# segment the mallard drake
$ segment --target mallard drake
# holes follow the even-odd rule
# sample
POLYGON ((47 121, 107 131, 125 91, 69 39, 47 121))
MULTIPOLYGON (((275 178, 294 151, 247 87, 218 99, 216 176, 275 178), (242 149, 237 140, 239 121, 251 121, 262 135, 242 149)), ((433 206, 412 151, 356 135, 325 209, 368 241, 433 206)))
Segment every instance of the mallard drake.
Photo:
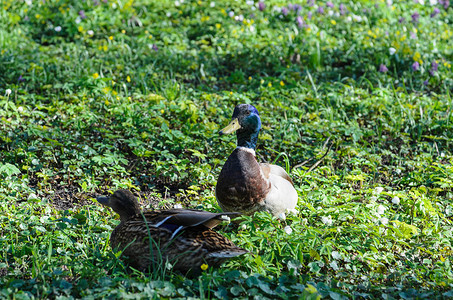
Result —
POLYGON ((261 125, 261 121, 258 111, 253 105, 245 104, 240 104, 235 107, 231 121, 228 126, 220 131, 221 135, 228 134, 236 132, 237 138, 237 147, 228 158, 221 171, 217 182, 215 192, 217 200, 223 211, 238 211, 244 214, 250 215, 256 211, 267 211, 276 216, 281 218, 287 210, 294 211, 298 200, 298 196, 291 179, 285 170, 279 166, 266 163, 258 163, 255 154, 255 150, 261 125))
POLYGON ((220 234, 211 230, 223 221, 239 214, 235 212, 227 213, 213 213, 199 210, 181 209, 160 210, 141 212, 135 196, 129 190, 119 190, 109 197, 97 197, 97 201, 104 205, 111 207, 114 211, 120 215, 120 223, 113 231, 110 238, 110 244, 112 248, 122 250, 122 255, 127 256, 130 265, 142 271, 148 271, 154 263, 164 262, 168 261, 174 269, 185 273, 191 270, 198 272, 203 264, 210 266, 217 266, 227 259, 247 253, 248 251, 237 246, 232 242, 220 234))

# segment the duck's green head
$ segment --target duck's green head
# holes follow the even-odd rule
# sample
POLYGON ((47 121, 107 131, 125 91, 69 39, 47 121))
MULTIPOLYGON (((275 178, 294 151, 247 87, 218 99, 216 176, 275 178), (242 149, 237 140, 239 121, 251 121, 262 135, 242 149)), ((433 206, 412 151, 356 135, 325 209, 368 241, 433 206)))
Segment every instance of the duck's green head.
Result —
POLYGON ((114 211, 120 215, 120 220, 125 221, 140 212, 140 208, 135 196, 128 190, 117 190, 111 197, 100 196, 96 198, 98 202, 106 206, 111 207, 114 211))
POLYGON ((258 111, 253 105, 247 104, 240 104, 235 107, 232 117, 232 119, 228 126, 227 126, 219 132, 221 135, 236 132, 237 136, 237 146, 255 149, 259 133, 261 126, 261 122, 258 111))

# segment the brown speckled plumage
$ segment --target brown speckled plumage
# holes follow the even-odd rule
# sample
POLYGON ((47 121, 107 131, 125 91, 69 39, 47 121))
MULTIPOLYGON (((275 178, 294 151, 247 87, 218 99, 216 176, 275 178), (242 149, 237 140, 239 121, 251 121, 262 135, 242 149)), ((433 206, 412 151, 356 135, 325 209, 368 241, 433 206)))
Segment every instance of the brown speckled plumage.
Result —
POLYGON ((111 198, 99 197, 98 202, 111 207, 120 214, 121 222, 113 231, 110 238, 110 244, 113 249, 122 249, 122 255, 126 256, 130 266, 146 272, 154 263, 169 262, 175 270, 186 272, 190 270, 199 271, 202 264, 210 266, 219 266, 224 260, 249 252, 237 246, 225 237, 211 229, 223 221, 227 215, 237 215, 237 213, 213 213, 196 210, 176 209, 161 211, 140 212, 136 210, 134 214, 125 215, 119 208, 129 207, 134 203, 138 204, 134 196, 128 190, 119 190, 111 198))

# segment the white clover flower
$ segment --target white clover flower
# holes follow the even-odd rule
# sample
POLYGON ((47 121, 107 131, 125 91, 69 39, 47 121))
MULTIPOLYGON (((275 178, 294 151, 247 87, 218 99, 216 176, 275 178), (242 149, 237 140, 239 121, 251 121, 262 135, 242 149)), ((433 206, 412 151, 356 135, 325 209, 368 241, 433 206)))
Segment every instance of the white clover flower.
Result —
POLYGON ((286 226, 284 229, 285 233, 289 235, 292 234, 293 230, 290 226, 286 226))
POLYGON ((393 0, 386 0, 387 7, 388 6, 392 6, 393 4, 393 0))
POLYGON ((213 0, 210 4, 210 7, 215 7, 216 4, 213 0))
POLYGON ((390 55, 394 55, 396 53, 396 49, 392 47, 389 48, 389 53, 390 55))
POLYGON ((19 106, 17 109, 19 113, 22 113, 24 109, 22 106, 19 106))
POLYGON ((380 221, 383 225, 387 225, 389 223, 389 219, 385 217, 382 217, 380 220, 380 221))
POLYGON ((400 202, 400 198, 397 196, 396 196, 392 198, 392 203, 398 205, 400 202))
POLYGON ((300 212, 296 209, 287 209, 287 212, 292 215, 296 215, 300 212))
POLYGON ((332 225, 333 221, 332 222, 332 217, 329 215, 328 217, 324 216, 321 219, 323 223, 329 226, 332 225))
POLYGON ((34 199, 38 199, 37 195, 35 193, 31 193, 30 195, 29 193, 28 200, 34 199))
POLYGON ((274 6, 273 8, 273 12, 274 11, 277 13, 281 13, 281 7, 277 6, 274 6))
POLYGON ((234 17, 234 11, 231 11, 228 13, 229 17, 234 17))
POLYGON ((431 0, 429 1, 431 6, 433 6, 437 5, 438 1, 436 0, 431 0))
POLYGON ((241 229, 243 230, 247 230, 247 225, 246 224, 242 224, 241 229))
POLYGON ((12 93, 12 90, 10 89, 6 89, 5 91, 5 95, 8 96, 12 93))
POLYGON ((353 15, 353 17, 354 21, 359 22, 361 22, 363 18, 362 17, 357 15, 353 15))
POLYGON ((77 24, 81 23, 81 19, 82 18, 78 17, 75 19, 75 23, 77 24))
POLYGON ((92 36, 93 34, 94 36, 94 31, 93 30, 89 30, 87 31, 88 35, 92 36))
POLYGON ((175 1, 175 3, 174 3, 176 7, 180 6, 180 2, 179 1, 175 1))
POLYGON ((283 221, 287 220, 286 219, 286 217, 285 213, 282 213, 278 215, 278 219, 282 220, 283 221))
POLYGON ((173 207, 176 209, 181 209, 182 207, 183 206, 179 203, 175 204, 173 207))
POLYGON ((401 169, 397 168, 395 171, 398 175, 401 174, 402 170, 401 172, 401 169))
POLYGON ((230 217, 226 215, 222 215, 221 218, 222 220, 227 222, 230 223, 231 222, 231 218, 230 217))
POLYGON ((32 0, 25 0, 25 3, 30 6, 32 5, 32 0))
POLYGON ((57 26, 53 29, 57 32, 59 32, 63 29, 62 28, 61 26, 57 26))
POLYGON ((380 215, 384 214, 384 213, 386 209, 383 205, 379 205, 377 209, 377 213, 380 215))
POLYGON ((329 263, 331 264, 329 264, 331 268, 335 271, 338 271, 339 269, 339 267, 336 261, 335 260, 331 262, 329 263))
POLYGON ((340 253, 337 251, 332 251, 331 256, 332 254, 332 258, 336 260, 340 260, 342 258, 340 253))
POLYGON ((171 12, 167 12, 166 15, 168 17, 172 16, 171 15, 171 12))
POLYGON ((374 191, 375 194, 377 195, 381 194, 384 190, 384 188, 382 187, 376 187, 374 191))
POLYGON ((247 5, 252 6, 254 5, 254 1, 252 0, 247 0, 246 3, 247 5))
POLYGON ((443 157, 445 157, 445 153, 443 152, 441 152, 440 156, 443 157))

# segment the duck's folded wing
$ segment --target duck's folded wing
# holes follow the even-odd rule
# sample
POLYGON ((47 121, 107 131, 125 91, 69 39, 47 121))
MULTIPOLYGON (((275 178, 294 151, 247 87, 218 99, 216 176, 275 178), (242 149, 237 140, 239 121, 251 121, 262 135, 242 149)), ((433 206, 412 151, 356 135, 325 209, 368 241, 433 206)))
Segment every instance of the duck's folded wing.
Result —
POLYGON ((288 181, 294 186, 294 185, 291 179, 286 171, 281 167, 277 165, 274 165, 266 163, 260 163, 261 170, 262 170, 264 175, 268 180, 271 174, 281 177, 288 181))
MULTIPOLYGON (((150 212, 149 214, 153 214, 153 218, 152 218, 155 222, 154 226, 159 227, 165 227, 169 225, 174 225, 185 228, 190 227, 195 227, 201 225, 207 228, 212 229, 223 221, 228 220, 229 216, 236 216, 240 214, 235 212, 213 213, 205 211, 185 209, 173 209, 171 210, 150 212)), ((145 216, 149 220, 147 215, 145 212, 145 216)))

